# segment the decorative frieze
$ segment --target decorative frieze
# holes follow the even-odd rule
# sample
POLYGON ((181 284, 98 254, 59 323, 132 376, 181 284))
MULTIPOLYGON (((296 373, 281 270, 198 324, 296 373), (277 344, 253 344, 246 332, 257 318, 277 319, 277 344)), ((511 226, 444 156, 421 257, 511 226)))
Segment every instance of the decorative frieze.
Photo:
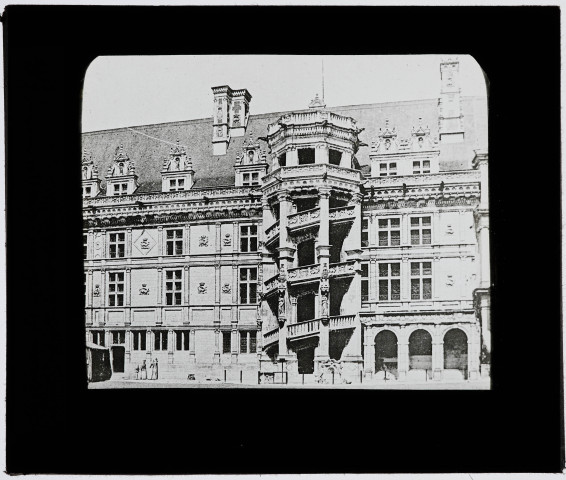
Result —
POLYGON ((289 281, 294 281, 312 279, 318 279, 320 272, 320 265, 318 264, 289 269, 288 270, 288 277, 289 281))

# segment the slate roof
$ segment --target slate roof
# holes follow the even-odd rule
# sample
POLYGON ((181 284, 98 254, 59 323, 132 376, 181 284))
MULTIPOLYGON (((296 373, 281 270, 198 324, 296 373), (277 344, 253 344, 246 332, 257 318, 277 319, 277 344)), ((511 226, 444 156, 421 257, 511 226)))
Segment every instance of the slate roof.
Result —
MULTIPOLYGON (((212 118, 201 119, 82 133, 83 148, 90 152, 98 170, 104 189, 106 173, 113 160, 116 147, 122 143, 125 151, 134 162, 140 186, 136 193, 161 191, 161 171, 164 159, 168 158, 171 146, 177 141, 186 146, 187 154, 192 160, 195 177, 194 188, 203 188, 234 185, 234 165, 244 139, 251 131, 254 138, 266 136, 268 124, 274 122, 286 112, 277 112, 268 114, 250 115, 245 137, 232 138, 226 155, 214 157, 212 149, 212 118)), ((367 146, 361 147, 356 156, 364 172, 369 172, 369 146, 388 119, 391 127, 395 126, 400 138, 409 137, 412 126, 418 126, 418 119, 422 117, 422 125, 430 128, 432 136, 438 137, 438 99, 334 107, 326 107, 330 111, 357 119, 359 128, 366 128, 359 137, 367 146)), ((483 97, 462 97, 462 109, 466 141, 460 144, 441 144, 440 170, 459 170, 469 168, 474 155, 473 150, 479 148, 487 149, 487 104, 483 97)), ((267 151, 267 145, 262 140, 261 144, 267 151)))

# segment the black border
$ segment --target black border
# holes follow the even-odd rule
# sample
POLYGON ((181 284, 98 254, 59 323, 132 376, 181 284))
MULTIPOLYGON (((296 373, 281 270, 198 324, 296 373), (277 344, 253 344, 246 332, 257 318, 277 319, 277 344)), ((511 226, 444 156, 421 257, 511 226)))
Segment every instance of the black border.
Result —
POLYGON ((215 473, 560 472, 564 464, 562 406, 560 267, 560 14, 558 7, 148 7, 8 6, 3 14, 6 88, 8 280, 7 471, 13 473, 215 473), (230 391, 188 390, 86 391, 84 370, 81 239, 80 170, 71 166, 80 154, 80 104, 83 73, 95 55, 158 54, 199 54, 204 53, 384 54, 472 53, 490 79, 490 184, 492 256, 495 271, 493 297, 493 390, 468 392, 334 391, 230 391), (235 25, 243 25, 247 34, 239 39, 235 25))

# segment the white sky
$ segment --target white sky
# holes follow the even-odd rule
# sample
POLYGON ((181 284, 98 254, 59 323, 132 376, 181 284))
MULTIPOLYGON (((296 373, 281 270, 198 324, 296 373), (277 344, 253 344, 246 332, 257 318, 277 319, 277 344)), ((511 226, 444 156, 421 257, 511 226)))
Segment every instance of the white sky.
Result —
MULTIPOLYGON (((87 70, 84 86, 83 107, 83 132, 211 117, 213 108, 212 86, 228 85, 233 89, 247 88, 251 95, 250 112, 254 114, 274 112, 306 108, 316 93, 321 93, 321 65, 324 58, 325 99, 328 107, 393 101, 438 98, 440 90, 440 60, 455 55, 357 56, 210 55, 194 56, 110 56, 96 58, 87 70)), ((456 55, 460 62, 460 84, 463 95, 487 95, 482 70, 472 56, 456 55)))

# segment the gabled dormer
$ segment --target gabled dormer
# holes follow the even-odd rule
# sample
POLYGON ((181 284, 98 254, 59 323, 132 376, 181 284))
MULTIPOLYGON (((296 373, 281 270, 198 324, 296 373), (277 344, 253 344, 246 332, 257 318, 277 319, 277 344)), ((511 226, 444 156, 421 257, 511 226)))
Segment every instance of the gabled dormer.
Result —
POLYGON ((129 195, 134 193, 138 186, 137 179, 138 178, 135 172, 135 167, 133 162, 124 151, 123 146, 119 145, 116 149, 113 162, 108 169, 106 180, 106 195, 110 196, 129 195))
POLYGON ((437 139, 432 137, 428 126, 424 127, 419 117, 418 126, 413 126, 410 138, 398 138, 396 129, 390 127, 387 120, 384 129, 380 129, 376 140, 372 142, 370 156, 372 177, 378 177, 435 173, 439 172, 439 156, 440 152, 437 139))
POLYGON ((84 149, 82 157, 82 184, 83 198, 96 197, 100 191, 100 183, 101 181, 98 177, 98 170, 92 159, 92 154, 84 149))
POLYGON ((235 186, 260 186, 262 182, 262 177, 266 175, 268 166, 266 151, 260 147, 259 139, 254 139, 251 131, 249 136, 244 140, 241 151, 236 157, 235 170, 235 186))
POLYGON ((178 139, 176 145, 171 148, 168 158, 163 163, 163 167, 161 172, 162 178, 162 191, 166 192, 181 191, 190 189, 194 182, 194 172, 192 165, 191 158, 187 156, 184 146, 180 146, 178 139))

